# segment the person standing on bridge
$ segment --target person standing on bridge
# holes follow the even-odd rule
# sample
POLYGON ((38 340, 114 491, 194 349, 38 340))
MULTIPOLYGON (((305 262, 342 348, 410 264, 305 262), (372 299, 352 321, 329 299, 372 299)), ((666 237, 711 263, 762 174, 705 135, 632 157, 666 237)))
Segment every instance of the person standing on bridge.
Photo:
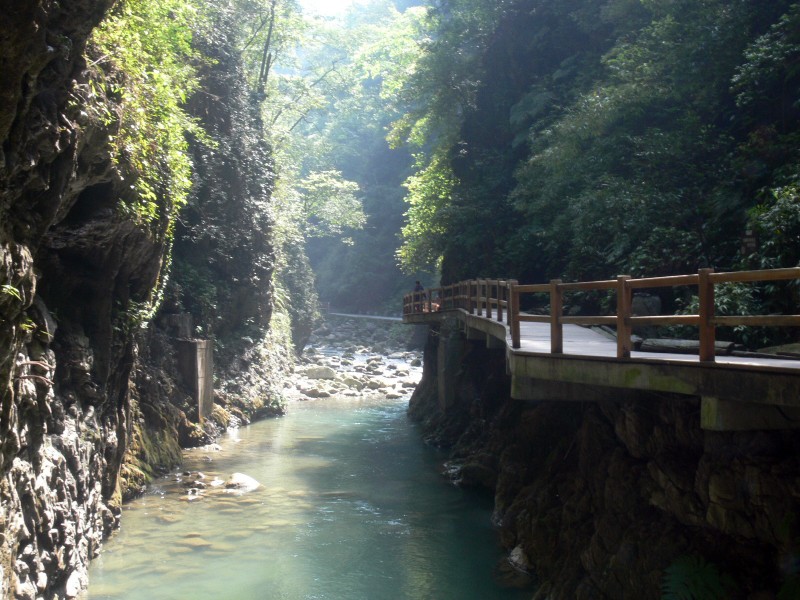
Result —
POLYGON ((424 301, 426 297, 425 290, 420 281, 418 279, 415 284, 414 290, 414 312, 422 312, 424 309, 424 301))

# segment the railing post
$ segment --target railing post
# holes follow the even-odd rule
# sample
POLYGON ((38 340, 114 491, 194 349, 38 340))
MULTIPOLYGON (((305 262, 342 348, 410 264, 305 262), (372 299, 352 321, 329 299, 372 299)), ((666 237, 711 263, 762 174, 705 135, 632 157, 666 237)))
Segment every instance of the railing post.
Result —
POLYGON ((505 294, 506 290, 505 282, 498 279, 497 282, 497 321, 502 324, 503 320, 503 304, 506 300, 505 294))
POLYGON ((516 349, 521 348, 521 335, 520 318, 519 295, 516 282, 512 282, 510 286, 510 297, 508 313, 512 339, 512 347, 516 349))
POLYGON ((468 293, 469 313, 473 315, 475 314, 476 306, 476 301, 477 300, 473 301, 473 289, 476 288, 476 280, 469 280, 468 285, 469 289, 468 293))
POLYGON ((631 278, 629 275, 619 275, 617 278, 617 358, 630 358, 631 350, 631 326, 630 324, 632 291, 628 283, 631 278))
MULTIPOLYGON (((506 316, 508 325, 511 326, 512 322, 512 290, 514 286, 518 285, 518 280, 511 280, 507 282, 507 286, 506 291, 508 303, 507 312, 506 316)), ((519 306, 517 302, 517 317, 519 314, 519 306)))
POLYGON ((715 293, 714 284, 710 277, 714 270, 710 268, 703 268, 698 270, 699 280, 699 337, 700 341, 699 358, 700 362, 715 362, 715 326, 712 320, 715 314, 715 293))
POLYGON ((557 279, 550 282, 550 313, 551 335, 551 354, 563 354, 563 330, 561 320, 563 309, 563 293, 559 286, 562 282, 562 280, 557 279))
POLYGON ((494 294, 493 290, 495 286, 493 280, 486 280, 486 310, 487 308, 486 316, 488 319, 492 319, 493 311, 493 302, 494 294))
POLYGON ((503 293, 506 288, 501 284, 504 283, 498 280, 496 289, 497 295, 497 321, 501 323, 503 322, 503 309, 502 304, 505 299, 503 293))

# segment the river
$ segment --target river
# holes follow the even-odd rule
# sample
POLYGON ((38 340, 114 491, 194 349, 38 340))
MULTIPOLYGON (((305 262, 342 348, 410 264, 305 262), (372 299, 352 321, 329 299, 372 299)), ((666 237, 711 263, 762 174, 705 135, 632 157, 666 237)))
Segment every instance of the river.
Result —
POLYGON ((197 476, 178 473, 153 485, 144 496, 124 507, 122 529, 106 545, 91 567, 88 597, 93 600, 212 600, 284 600, 319 599, 342 600, 471 600, 531 598, 532 593, 498 588, 492 573, 502 554, 490 523, 491 498, 455 487, 440 475, 441 455, 423 443, 419 429, 406 418, 407 398, 391 400, 379 397, 339 398, 292 403, 288 415, 231 431, 215 449, 187 452, 183 473, 202 472, 206 493, 200 500, 186 494, 185 481, 197 476), (239 495, 226 492, 218 483, 236 472, 247 474, 262 483, 256 490, 239 495))

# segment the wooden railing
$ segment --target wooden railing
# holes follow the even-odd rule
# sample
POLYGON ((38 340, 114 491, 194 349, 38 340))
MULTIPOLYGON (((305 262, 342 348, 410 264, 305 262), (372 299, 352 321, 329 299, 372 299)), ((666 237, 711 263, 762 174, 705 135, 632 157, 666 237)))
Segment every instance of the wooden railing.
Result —
POLYGON ((632 347, 632 328, 636 325, 686 325, 699 327, 699 354, 701 362, 715 361, 716 326, 800 326, 800 315, 759 315, 715 316, 715 286, 722 283, 775 281, 800 279, 800 268, 715 273, 712 269, 700 269, 697 274, 635 279, 624 274, 610 280, 570 283, 554 280, 545 284, 520 285, 514 280, 478 279, 409 294, 404 297, 404 316, 456 309, 461 309, 471 314, 507 323, 510 328, 513 348, 521 348, 521 322, 550 323, 551 353, 563 354, 563 324, 616 326, 617 336, 617 357, 629 359, 632 347), (694 315, 674 315, 634 316, 631 311, 633 291, 639 289, 680 286, 698 286, 699 312, 694 315), (567 316, 563 314, 564 296, 567 292, 604 291, 616 291, 617 313, 611 316, 567 316), (524 314, 520 312, 520 297, 524 294, 548 294, 550 302, 549 315, 524 314))

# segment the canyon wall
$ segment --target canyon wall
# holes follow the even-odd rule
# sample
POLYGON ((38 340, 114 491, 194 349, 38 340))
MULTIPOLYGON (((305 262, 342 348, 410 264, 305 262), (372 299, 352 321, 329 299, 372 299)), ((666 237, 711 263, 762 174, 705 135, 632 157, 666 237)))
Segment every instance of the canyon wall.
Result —
POLYGON ((713 432, 700 429, 700 399, 646 393, 635 399, 601 402, 525 402, 511 399, 503 349, 487 349, 485 343, 466 339, 457 321, 446 320, 428 336, 423 379, 410 402, 409 415, 423 423, 429 441, 450 450, 453 476, 460 484, 490 489, 496 498, 494 516, 503 543, 516 567, 530 572, 537 582, 536 599, 656 598, 682 586, 721 586, 725 596, 692 596, 760 599, 796 597, 800 498, 799 440, 794 432, 713 432))
POLYGON ((165 239, 163 226, 146 231, 119 216, 114 206, 127 187, 115 173, 104 139, 114 133, 85 112, 88 94, 84 48, 88 35, 112 3, 101 0, 64 0, 23 3, 4 1, 0 51, 5 60, 0 75, 0 273, 0 437, 2 444, 0 455, 0 596, 5 598, 74 597, 85 585, 87 562, 119 517, 118 471, 129 432, 129 378, 136 353, 124 306, 130 301, 146 301, 160 271, 165 239))
MULTIPOLYGON (((201 310, 187 301, 202 296, 187 277, 167 289, 174 224, 169 198, 158 197, 153 215, 143 221, 129 209, 138 202, 125 156, 113 156, 109 140, 120 134, 112 100, 101 111, 91 83, 93 66, 84 59, 88 36, 112 5, 112 0, 1 0, 0 33, 0 257, 0 598, 74 598, 85 588, 88 563, 119 522, 122 499, 138 492, 149 478, 180 461, 180 444, 202 444, 232 417, 217 407, 205 430, 195 425, 197 410, 179 379, 170 339, 152 310, 164 293, 164 313, 201 310)), ((216 397, 239 421, 281 411, 270 376, 292 357, 278 357, 261 342, 270 322, 273 260, 269 200, 273 175, 269 148, 264 144, 234 55, 223 39, 205 40, 207 53, 216 53, 202 77, 222 91, 188 107, 208 122, 208 133, 219 143, 193 146, 196 183, 190 202, 197 212, 186 214, 185 229, 174 234, 179 257, 207 258, 216 270, 201 281, 221 278, 220 310, 211 315, 195 315, 208 334, 211 319, 239 342, 228 344, 219 365, 230 382, 216 397), (203 246, 190 246, 198 231, 203 231, 203 246)))

